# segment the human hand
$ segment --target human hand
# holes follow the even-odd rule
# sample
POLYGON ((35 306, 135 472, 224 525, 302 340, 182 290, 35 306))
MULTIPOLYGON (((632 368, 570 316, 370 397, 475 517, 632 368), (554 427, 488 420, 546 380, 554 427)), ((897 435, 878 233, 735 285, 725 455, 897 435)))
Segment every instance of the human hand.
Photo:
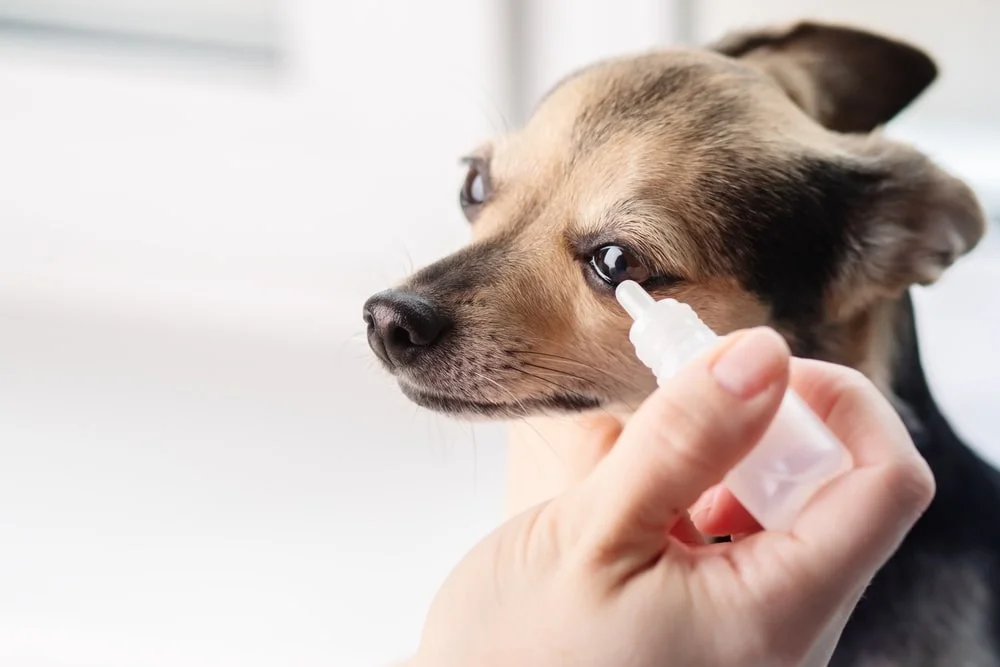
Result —
POLYGON ((414 666, 441 667, 478 665, 721 666, 826 664, 847 619, 874 573, 891 555, 934 495, 934 480, 895 412, 872 384, 854 370, 814 361, 790 360, 785 341, 767 328, 733 334, 646 400, 593 471, 559 495, 514 517, 476 546, 451 573, 432 604, 414 666), (720 484, 724 475, 759 439, 776 412, 790 378, 792 386, 851 451, 855 466, 813 496, 789 533, 762 531, 720 484), (686 509, 700 499, 692 518, 706 533, 741 533, 735 542, 705 545, 685 525, 686 509))

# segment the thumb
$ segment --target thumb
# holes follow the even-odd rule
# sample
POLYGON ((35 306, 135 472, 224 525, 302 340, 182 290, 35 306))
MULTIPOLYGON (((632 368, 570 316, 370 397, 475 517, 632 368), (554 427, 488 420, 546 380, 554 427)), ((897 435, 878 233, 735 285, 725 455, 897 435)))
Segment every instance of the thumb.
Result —
POLYGON ((610 557, 635 556, 644 561, 666 545, 668 533, 683 512, 694 503, 705 490, 720 481, 763 435, 779 406, 788 382, 790 352, 784 340, 771 329, 759 328, 730 335, 714 349, 687 366, 670 381, 651 395, 628 422, 614 448, 578 488, 582 515, 579 524, 584 541, 610 557))

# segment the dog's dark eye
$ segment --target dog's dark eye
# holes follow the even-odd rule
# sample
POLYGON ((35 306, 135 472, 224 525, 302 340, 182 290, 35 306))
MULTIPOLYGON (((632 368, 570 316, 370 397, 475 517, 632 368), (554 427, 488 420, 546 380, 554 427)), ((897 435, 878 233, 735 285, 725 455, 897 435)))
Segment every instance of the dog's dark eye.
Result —
POLYGON ((619 246, 609 245, 598 249, 590 258, 590 265, 599 278, 610 285, 615 286, 626 280, 633 280, 641 284, 650 278, 650 272, 627 250, 619 246))
POLYGON ((471 220, 481 205, 486 202, 490 195, 490 188, 489 177, 486 164, 483 160, 476 158, 470 158, 465 160, 469 167, 460 194, 460 202, 467 218, 471 220))

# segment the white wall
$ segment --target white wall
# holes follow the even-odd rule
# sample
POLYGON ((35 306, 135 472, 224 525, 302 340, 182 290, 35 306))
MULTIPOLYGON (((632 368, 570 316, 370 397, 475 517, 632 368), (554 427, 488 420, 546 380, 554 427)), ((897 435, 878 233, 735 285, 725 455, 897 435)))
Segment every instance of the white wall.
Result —
POLYGON ((922 117, 948 121, 956 120, 996 122, 996 112, 1000 107, 1000 91, 995 84, 995 64, 1000 56, 1000 46, 996 39, 996 28, 1000 21, 1000 5, 990 0, 952 0, 948 3, 841 0, 835 3, 823 0, 759 0, 751 3, 734 0, 701 0, 697 5, 696 35, 703 40, 713 39, 730 30, 789 22, 804 18, 844 23, 886 33, 911 42, 932 54, 941 71, 939 80, 913 113, 922 117))
POLYGON ((674 2, 661 0, 632 0, 628 2, 591 2, 581 3, 577 0, 524 0, 523 5, 522 29, 518 35, 523 67, 518 73, 518 99, 525 107, 520 110, 522 118, 552 86, 577 68, 600 59, 619 56, 625 53, 655 48, 674 40, 684 27, 674 2))
POLYGON ((338 4, 319 0, 288 5, 292 49, 287 70, 257 72, 243 63, 42 48, 28 41, 4 41, 0 55, 0 451, 0 664, 62 666, 374 665, 403 657, 414 647, 429 598, 456 558, 500 517, 504 463, 499 427, 452 425, 407 403, 358 338, 362 300, 417 265, 460 245, 468 232, 456 202, 462 171, 457 159, 500 124, 497 91, 503 80, 493 4, 456 1, 338 4))
MULTIPOLYGON (((456 205, 461 156, 567 71, 600 56, 647 47, 682 31, 661 2, 528 2, 523 31, 511 33, 507 2, 454 0, 359 2, 300 1, 284 3, 289 55, 285 68, 258 70, 243 62, 41 47, 30 40, 0 39, 0 549, 0 664, 31 667, 385 664, 413 648, 429 598, 454 561, 501 516, 503 475, 502 427, 451 423, 409 405, 373 361, 361 338, 360 305, 369 294, 464 242, 467 230, 456 205), (529 59, 515 82, 506 66, 523 47, 529 59)), ((931 370, 944 401, 970 436, 998 443, 989 388, 998 369, 984 360, 1000 332, 995 299, 998 243, 991 243, 920 299, 931 370), (972 313, 980 318, 964 329, 953 322, 972 313)), ((940 143, 947 147, 957 125, 941 121, 940 143)), ((954 156, 961 166, 981 174, 970 152, 954 156)))
POLYGON ((408 255, 424 261, 464 241, 467 230, 455 203, 462 172, 457 160, 500 122, 494 86, 499 77, 489 3, 464 4, 440 0, 416 10, 404 3, 336 8, 317 2, 300 6, 291 68, 279 77, 192 63, 188 67, 140 59, 120 63, 105 57, 6 48, 0 79, 5 95, 0 176, 6 234, 0 250, 3 282, 80 297, 142 301, 154 309, 168 302, 222 316, 213 303, 253 300, 251 307, 299 305, 311 311, 319 300, 339 299, 331 311, 358 304, 369 289, 405 272, 408 255), (373 232, 380 229, 391 242, 387 248, 373 247, 373 232), (441 25, 463 26, 442 35, 441 25))
POLYGON ((1000 116, 1000 87, 996 86, 995 64, 1000 61, 1000 44, 996 39, 996 29, 1000 22, 1000 4, 986 0, 954 0, 948 3, 848 0, 833 2, 826 0, 767 0, 751 2, 736 0, 701 0, 695 4, 694 33, 698 41, 711 41, 732 30, 810 19, 843 23, 885 33, 911 42, 930 53, 939 67, 939 77, 933 86, 891 124, 890 131, 901 138, 914 142, 974 183, 993 210, 1000 211, 1000 116))

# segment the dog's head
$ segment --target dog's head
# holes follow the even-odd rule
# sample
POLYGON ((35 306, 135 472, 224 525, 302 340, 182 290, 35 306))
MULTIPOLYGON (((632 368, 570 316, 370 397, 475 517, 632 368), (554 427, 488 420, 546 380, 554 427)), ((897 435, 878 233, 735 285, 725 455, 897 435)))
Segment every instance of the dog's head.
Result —
POLYGON ((839 26, 800 24, 789 29, 736 35, 704 50, 663 51, 596 64, 567 78, 542 100, 524 129, 482 145, 470 156, 460 199, 474 237, 471 245, 419 271, 398 288, 375 295, 364 305, 370 345, 414 402, 431 408, 470 415, 508 416, 555 410, 579 410, 641 400, 654 386, 653 376, 636 360, 626 334, 631 321, 614 300, 613 286, 625 279, 635 279, 658 298, 672 297, 688 303, 718 332, 767 323, 785 334, 796 353, 860 365, 870 333, 866 314, 878 303, 897 298, 912 284, 927 284, 978 242, 985 226, 978 202, 968 188, 913 149, 871 133, 914 100, 936 77, 936 65, 921 51, 891 39, 839 26))

